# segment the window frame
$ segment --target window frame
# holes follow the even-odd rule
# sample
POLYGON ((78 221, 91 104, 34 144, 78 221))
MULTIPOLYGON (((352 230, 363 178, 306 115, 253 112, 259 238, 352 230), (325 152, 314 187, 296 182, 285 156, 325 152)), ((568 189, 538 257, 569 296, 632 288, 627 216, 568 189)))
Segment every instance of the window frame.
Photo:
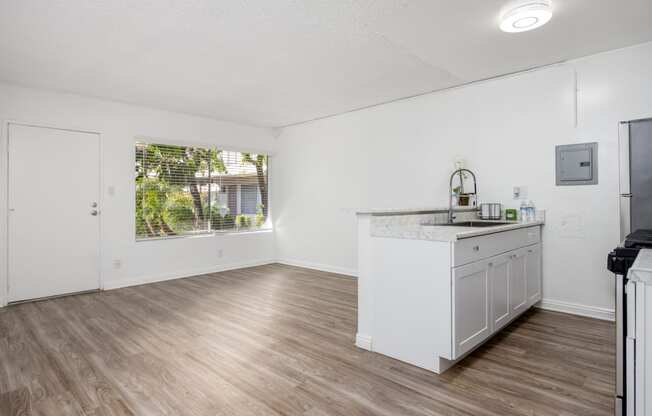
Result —
POLYGON ((150 144, 156 144, 174 146, 196 147, 207 149, 218 149, 224 151, 243 153, 262 154, 267 155, 267 181, 268 203, 267 216, 263 225, 259 228, 255 228, 199 231, 195 233, 177 235, 149 237, 139 238, 136 232, 137 186, 135 179, 133 179, 132 207, 131 212, 133 236, 135 243, 142 243, 176 239, 217 237, 216 236, 236 235, 259 234, 273 232, 271 187, 271 160, 273 157, 273 151, 267 150, 244 148, 237 146, 224 145, 202 142, 197 142, 185 140, 174 140, 159 138, 151 136, 136 136, 131 144, 132 160, 132 168, 136 167, 137 159, 137 153, 135 150, 137 143, 150 144))

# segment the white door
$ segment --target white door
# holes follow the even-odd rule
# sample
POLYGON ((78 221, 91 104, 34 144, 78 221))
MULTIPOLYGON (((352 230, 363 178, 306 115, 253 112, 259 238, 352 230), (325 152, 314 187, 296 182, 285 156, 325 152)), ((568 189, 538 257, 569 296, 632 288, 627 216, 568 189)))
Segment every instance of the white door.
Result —
POLYGON ((527 298, 526 264, 526 249, 520 249, 515 251, 511 254, 510 281, 510 304, 512 317, 525 311, 528 307, 527 298))
POLYGON ((480 261, 464 266, 453 268, 454 320, 453 318, 454 359, 458 358, 486 339, 491 334, 489 307, 489 270, 488 261, 480 261))
POLYGON ((9 301, 18 301, 90 290, 99 288, 99 199, 99 135, 74 131, 10 124, 8 134, 9 159, 8 202, 9 209, 8 232, 8 253, 9 301))
POLYGON ((493 321, 493 332, 501 328, 510 321, 510 263, 511 265, 510 253, 490 258, 489 271, 491 286, 491 306, 493 321))

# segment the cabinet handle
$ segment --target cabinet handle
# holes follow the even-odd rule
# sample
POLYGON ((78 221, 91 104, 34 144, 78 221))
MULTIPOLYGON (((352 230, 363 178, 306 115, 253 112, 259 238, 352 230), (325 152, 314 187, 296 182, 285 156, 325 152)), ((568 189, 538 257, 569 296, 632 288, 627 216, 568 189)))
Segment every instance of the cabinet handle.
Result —
POLYGON ((488 265, 489 267, 493 267, 493 262, 489 262, 488 265))
POLYGON ((531 249, 529 249, 528 252, 531 253, 534 251, 531 249))
POLYGON ((518 256, 516 254, 512 254, 510 257, 513 259, 514 259, 518 256))
POLYGON ((474 246, 473 249, 473 251, 477 251, 475 252, 479 251, 479 246, 474 246))

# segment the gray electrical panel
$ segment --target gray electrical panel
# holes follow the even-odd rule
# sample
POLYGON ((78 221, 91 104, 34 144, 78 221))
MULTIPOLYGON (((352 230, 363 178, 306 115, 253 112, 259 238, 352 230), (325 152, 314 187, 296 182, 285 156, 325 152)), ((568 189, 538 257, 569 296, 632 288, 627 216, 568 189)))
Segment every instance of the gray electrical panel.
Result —
POLYGON ((598 180, 597 159, 598 143, 594 142, 568 145, 560 145, 556 146, 556 185, 561 186, 584 185, 591 185, 598 184, 598 180))

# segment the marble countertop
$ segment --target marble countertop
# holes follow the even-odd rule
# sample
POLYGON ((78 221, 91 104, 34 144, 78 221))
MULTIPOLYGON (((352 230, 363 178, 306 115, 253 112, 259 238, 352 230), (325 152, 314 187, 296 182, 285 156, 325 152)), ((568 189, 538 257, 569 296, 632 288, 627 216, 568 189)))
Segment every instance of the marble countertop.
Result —
MULTIPOLYGON (((379 223, 373 225, 371 235, 377 237, 439 241, 456 241, 462 239, 518 229, 523 228, 544 225, 544 220, 538 220, 527 222, 513 222, 487 227, 466 227, 460 226, 438 225, 407 224, 403 225, 394 223, 383 224, 379 223)), ((473 220, 477 222, 496 222, 492 221, 473 220)))
MULTIPOLYGON (((416 208, 400 208, 378 209, 372 209, 360 210, 355 213, 358 215, 401 215, 422 214, 435 213, 448 212, 449 208, 447 207, 418 207, 416 208)), ((477 211, 479 207, 461 207, 454 207, 455 212, 477 211)))
POLYGON ((642 282, 648 285, 652 285, 652 250, 648 249, 641 249, 638 254, 637 258, 632 266, 629 270, 628 275, 628 279, 639 282, 642 282))

